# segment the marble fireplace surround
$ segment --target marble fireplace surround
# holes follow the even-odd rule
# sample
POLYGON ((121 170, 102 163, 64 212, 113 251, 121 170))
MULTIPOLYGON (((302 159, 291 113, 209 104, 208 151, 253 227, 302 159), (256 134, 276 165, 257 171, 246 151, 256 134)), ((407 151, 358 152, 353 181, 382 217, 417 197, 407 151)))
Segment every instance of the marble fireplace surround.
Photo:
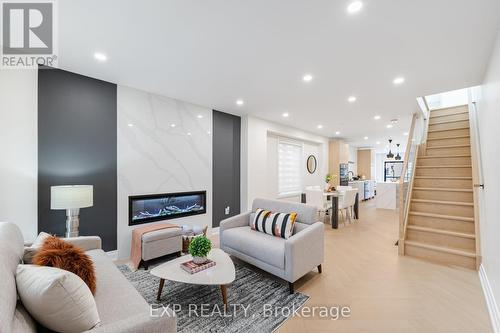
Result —
POLYGON ((212 201, 212 110, 181 101, 123 86, 117 86, 117 136, 118 148, 117 152, 118 188, 118 210, 117 214, 118 258, 128 258, 130 251, 131 231, 138 226, 129 226, 128 196, 145 194, 181 192, 206 190, 207 210, 205 214, 178 218, 169 222, 181 225, 198 225, 211 227, 212 201))

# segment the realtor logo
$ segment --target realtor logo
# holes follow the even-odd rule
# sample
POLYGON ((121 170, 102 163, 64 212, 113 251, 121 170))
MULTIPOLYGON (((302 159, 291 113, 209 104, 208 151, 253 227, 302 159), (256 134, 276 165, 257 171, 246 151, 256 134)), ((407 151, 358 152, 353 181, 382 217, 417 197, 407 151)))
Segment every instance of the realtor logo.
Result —
POLYGON ((24 2, 13 0, 3 0, 1 3, 2 15, 2 55, 1 68, 32 68, 41 65, 54 66, 57 58, 55 54, 55 14, 55 4, 52 0, 40 1, 24 2))

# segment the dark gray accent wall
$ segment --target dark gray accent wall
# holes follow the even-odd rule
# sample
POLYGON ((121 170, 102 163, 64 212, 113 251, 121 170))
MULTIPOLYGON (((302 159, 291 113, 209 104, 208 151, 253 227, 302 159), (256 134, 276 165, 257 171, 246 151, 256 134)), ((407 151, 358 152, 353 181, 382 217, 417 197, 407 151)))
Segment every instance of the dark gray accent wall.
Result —
POLYGON ((223 219, 236 215, 240 213, 240 144, 241 118, 236 116, 213 110, 213 182, 212 227, 218 227, 223 219), (225 207, 230 207, 230 214, 225 214, 225 207))
POLYGON ((65 210, 50 210, 50 185, 65 185, 82 184, 94 186, 94 207, 80 209, 80 235, 97 235, 102 238, 104 250, 108 251, 117 249, 117 85, 57 69, 40 69, 38 74, 38 230, 61 235, 65 233, 65 210))

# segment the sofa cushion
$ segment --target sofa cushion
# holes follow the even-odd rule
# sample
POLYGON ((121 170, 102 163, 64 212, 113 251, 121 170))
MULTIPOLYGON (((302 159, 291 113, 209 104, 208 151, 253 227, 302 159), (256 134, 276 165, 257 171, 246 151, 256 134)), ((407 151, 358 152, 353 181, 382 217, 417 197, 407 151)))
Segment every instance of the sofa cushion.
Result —
POLYGON ((12 327, 17 300, 16 284, 15 277, 16 269, 22 258, 24 251, 24 242, 22 234, 18 227, 14 224, 5 222, 0 222, 0 304, 0 332, 12 332, 12 327))
POLYGON ((36 323, 24 307, 21 302, 18 302, 14 315, 14 319, 12 325, 12 332, 15 333, 19 332, 26 333, 36 333, 37 331, 36 323))
POLYGON ((80 332, 91 329, 96 326, 100 322, 94 298, 85 283, 76 275, 70 272, 58 268, 33 265, 18 265, 17 270, 16 279, 17 287, 21 301, 30 314, 40 323, 48 329, 58 332, 80 332))
POLYGON ((237 250, 242 253, 262 261, 268 264, 284 270, 284 263, 285 239, 274 237, 270 235, 252 230, 249 226, 224 229, 224 246, 226 246, 237 250))
POLYGON ((44 232, 40 232, 39 234, 33 242, 29 247, 25 247, 24 252, 23 259, 23 263, 26 264, 31 264, 33 260, 33 258, 36 254, 41 248, 45 240, 46 239, 52 235, 49 234, 44 232))
POLYGON ((129 318, 141 313, 149 314, 149 307, 144 299, 128 281, 122 273, 118 269, 106 253, 102 249, 91 250, 86 252, 92 259, 95 267, 97 288, 94 296, 96 301, 98 311, 101 321, 101 326, 129 318))
POLYGON ((297 212, 297 217, 296 221, 307 224, 312 224, 318 221, 317 214, 317 209, 316 207, 304 204, 292 202, 281 200, 275 200, 256 198, 253 202, 252 207, 252 211, 256 211, 257 208, 260 208, 276 212, 297 212))
POLYGON ((148 232, 142 235, 142 241, 146 243, 148 242, 152 242, 157 240, 166 239, 177 236, 181 236, 183 233, 183 229, 181 228, 164 228, 166 229, 155 230, 157 231, 148 232))
POLYGON ((282 238, 287 239, 292 235, 294 224, 297 214, 291 212, 287 213, 283 213, 273 212, 267 210, 261 209, 257 209, 251 224, 251 229, 257 231, 265 233, 273 236, 282 238))
POLYGON ((79 276, 87 285, 93 294, 95 294, 96 285, 95 278, 95 273, 92 261, 88 255, 81 249, 55 236, 48 236, 45 240, 41 248, 33 258, 33 263, 36 265, 55 267, 69 271, 79 276))

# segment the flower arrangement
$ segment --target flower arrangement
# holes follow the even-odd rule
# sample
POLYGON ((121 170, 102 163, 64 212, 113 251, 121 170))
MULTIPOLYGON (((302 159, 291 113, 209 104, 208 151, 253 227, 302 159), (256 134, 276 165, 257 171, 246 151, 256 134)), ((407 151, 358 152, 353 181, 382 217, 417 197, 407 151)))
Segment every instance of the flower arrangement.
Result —
POLYGON ((189 253, 193 256, 193 260, 197 264, 205 262, 207 260, 206 258, 212 247, 212 244, 210 240, 205 236, 196 236, 191 242, 188 249, 189 253))
POLYGON ((325 177, 325 189, 326 191, 330 191, 332 188, 331 182, 337 177, 336 175, 328 174, 325 177))
POLYGON ((330 174, 327 174, 325 178, 325 181, 327 184, 331 182, 333 178, 334 177, 330 174))

